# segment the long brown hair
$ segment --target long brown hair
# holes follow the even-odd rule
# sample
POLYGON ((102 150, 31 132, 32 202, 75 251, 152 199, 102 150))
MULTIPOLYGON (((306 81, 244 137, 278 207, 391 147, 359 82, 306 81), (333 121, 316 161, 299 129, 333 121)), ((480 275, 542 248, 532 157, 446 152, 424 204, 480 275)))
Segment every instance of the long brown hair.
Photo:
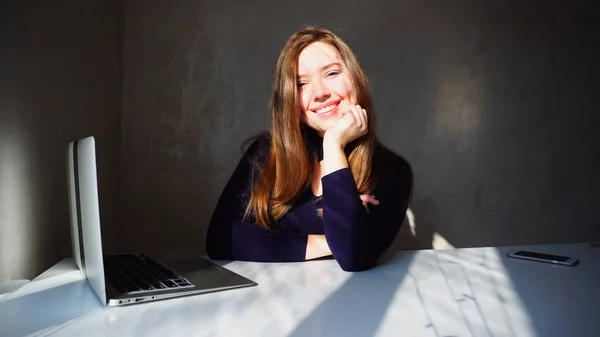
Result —
POLYGON ((337 48, 350 73, 350 77, 357 94, 357 104, 367 111, 369 120, 367 133, 346 146, 345 151, 348 157, 349 166, 358 189, 359 195, 371 192, 379 176, 373 160, 378 144, 374 131, 374 118, 371 93, 368 79, 357 57, 348 44, 330 30, 319 27, 307 27, 293 34, 289 39, 281 52, 276 66, 270 105, 271 115, 270 135, 271 141, 266 160, 252 189, 246 213, 246 218, 252 214, 257 224, 268 229, 275 229, 278 221, 285 216, 299 196, 309 188, 318 161, 307 147, 306 138, 307 126, 303 125, 301 112, 302 110, 297 80, 298 57, 303 49, 314 42, 325 42, 337 48))

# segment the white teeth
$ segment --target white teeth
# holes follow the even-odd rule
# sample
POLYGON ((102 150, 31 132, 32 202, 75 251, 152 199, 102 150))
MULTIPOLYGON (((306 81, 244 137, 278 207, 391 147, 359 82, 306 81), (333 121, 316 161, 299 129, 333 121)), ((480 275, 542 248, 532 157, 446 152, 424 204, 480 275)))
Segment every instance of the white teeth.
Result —
POLYGON ((337 106, 334 104, 330 104, 332 105, 328 105, 328 106, 318 110, 316 110, 316 113, 322 114, 320 113, 326 113, 334 109, 337 106))

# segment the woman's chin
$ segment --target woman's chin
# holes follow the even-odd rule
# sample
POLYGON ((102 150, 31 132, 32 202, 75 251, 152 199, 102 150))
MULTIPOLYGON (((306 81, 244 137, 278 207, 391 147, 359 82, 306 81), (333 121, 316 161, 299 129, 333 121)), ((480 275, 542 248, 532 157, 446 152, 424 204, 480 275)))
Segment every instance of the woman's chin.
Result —
POLYGON ((323 137, 325 133, 326 132, 331 129, 335 127, 335 124, 332 123, 332 125, 324 125, 320 127, 317 131, 320 136, 323 137))
POLYGON ((335 119, 337 120, 322 121, 322 122, 317 124, 317 123, 308 126, 312 129, 320 136, 323 137, 326 131, 335 127, 339 119, 335 119))

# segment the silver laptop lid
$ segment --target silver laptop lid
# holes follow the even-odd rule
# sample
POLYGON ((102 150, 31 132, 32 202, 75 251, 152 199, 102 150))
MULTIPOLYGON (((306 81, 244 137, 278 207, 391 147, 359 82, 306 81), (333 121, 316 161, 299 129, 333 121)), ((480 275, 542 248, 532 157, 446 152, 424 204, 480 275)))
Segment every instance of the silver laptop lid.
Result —
POLYGON ((69 143, 68 152, 68 168, 70 211, 71 221, 73 252, 74 259, 85 275, 92 288, 104 305, 107 303, 104 272, 102 243, 100 221, 96 165, 95 140, 92 136, 69 143))

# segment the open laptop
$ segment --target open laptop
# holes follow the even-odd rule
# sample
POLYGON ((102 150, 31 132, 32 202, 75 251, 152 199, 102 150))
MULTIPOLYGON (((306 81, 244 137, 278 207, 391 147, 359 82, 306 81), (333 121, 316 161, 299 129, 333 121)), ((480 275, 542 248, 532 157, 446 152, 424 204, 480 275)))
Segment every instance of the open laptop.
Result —
POLYGON ((68 186, 73 252, 75 263, 83 272, 91 287, 102 303, 111 306, 125 305, 223 290, 258 285, 255 282, 200 257, 172 258, 165 259, 147 254, 120 254, 108 255, 103 253, 102 244, 97 179, 95 144, 94 136, 69 142, 67 154, 68 170, 68 186))

